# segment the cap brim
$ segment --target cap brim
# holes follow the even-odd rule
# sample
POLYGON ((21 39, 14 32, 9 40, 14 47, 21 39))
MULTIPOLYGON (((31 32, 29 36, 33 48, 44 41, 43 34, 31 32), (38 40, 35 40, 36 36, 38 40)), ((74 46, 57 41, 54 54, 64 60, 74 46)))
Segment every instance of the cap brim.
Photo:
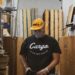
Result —
POLYGON ((37 30, 42 29, 42 26, 38 27, 35 27, 33 26, 29 29, 33 30, 37 30))

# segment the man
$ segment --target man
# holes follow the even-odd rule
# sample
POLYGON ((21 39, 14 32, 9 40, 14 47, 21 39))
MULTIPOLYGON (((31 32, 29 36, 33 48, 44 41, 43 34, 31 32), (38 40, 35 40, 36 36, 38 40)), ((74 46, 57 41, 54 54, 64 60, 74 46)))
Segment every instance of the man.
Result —
POLYGON ((55 66, 59 63, 60 55, 61 52, 57 41, 53 38, 47 35, 45 35, 45 26, 43 20, 39 18, 35 19, 32 23, 32 25, 31 29, 33 33, 34 34, 30 37, 29 37, 23 42, 20 53, 22 61, 25 67, 26 73, 28 75, 55 75, 55 66))

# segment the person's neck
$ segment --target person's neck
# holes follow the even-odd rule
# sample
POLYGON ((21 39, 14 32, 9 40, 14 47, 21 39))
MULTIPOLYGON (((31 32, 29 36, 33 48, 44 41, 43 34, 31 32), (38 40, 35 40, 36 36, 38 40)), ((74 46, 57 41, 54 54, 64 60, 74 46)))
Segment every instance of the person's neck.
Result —
POLYGON ((34 34, 35 38, 39 39, 45 36, 45 34, 44 34, 40 36, 35 35, 34 34))

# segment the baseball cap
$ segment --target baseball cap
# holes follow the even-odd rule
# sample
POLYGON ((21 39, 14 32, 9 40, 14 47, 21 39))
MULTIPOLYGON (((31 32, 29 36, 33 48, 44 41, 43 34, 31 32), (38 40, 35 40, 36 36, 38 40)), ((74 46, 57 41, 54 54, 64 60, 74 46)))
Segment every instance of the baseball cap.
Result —
POLYGON ((37 30, 41 29, 44 25, 44 23, 42 19, 40 18, 36 18, 38 19, 33 20, 31 28, 31 30, 37 30))

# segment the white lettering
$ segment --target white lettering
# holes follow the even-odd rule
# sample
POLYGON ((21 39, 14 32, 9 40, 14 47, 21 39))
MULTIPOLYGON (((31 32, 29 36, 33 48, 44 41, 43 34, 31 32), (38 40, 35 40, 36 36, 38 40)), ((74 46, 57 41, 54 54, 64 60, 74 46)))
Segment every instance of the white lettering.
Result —
POLYGON ((29 48, 32 49, 39 49, 41 51, 44 49, 46 49, 50 47, 47 45, 36 45, 36 43, 34 42, 30 44, 29 48))

